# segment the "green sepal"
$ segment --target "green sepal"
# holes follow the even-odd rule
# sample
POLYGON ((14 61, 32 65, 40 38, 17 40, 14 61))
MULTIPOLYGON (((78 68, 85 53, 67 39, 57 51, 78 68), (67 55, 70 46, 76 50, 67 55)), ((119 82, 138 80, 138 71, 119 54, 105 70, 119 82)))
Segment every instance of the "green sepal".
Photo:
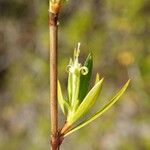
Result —
POLYGON ((81 103, 85 97, 88 91, 90 79, 91 79, 92 72, 93 66, 93 58, 91 52, 86 59, 84 65, 84 66, 88 68, 88 74, 86 75, 82 75, 81 73, 80 78, 80 87, 78 99, 79 99, 79 103, 81 103))
POLYGON ((125 91, 127 88, 130 82, 130 80, 128 80, 124 86, 118 91, 120 92, 116 92, 118 93, 111 99, 110 100, 106 105, 91 117, 81 123, 72 129, 67 133, 66 133, 64 137, 67 136, 72 133, 80 129, 88 124, 99 117, 104 113, 112 106, 115 104, 125 91))
POLYGON ((68 124, 72 125, 74 122, 75 122, 87 112, 89 111, 89 110, 93 105, 98 97, 100 93, 101 92, 103 79, 101 79, 89 92, 86 96, 82 102, 79 106, 77 110, 70 116, 68 116, 67 120, 68 124))

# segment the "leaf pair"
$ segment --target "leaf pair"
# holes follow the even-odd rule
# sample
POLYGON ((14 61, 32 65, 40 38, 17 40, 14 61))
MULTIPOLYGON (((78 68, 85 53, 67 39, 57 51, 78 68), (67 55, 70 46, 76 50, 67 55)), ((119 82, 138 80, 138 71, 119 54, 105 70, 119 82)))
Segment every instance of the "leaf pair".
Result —
POLYGON ((125 91, 127 88, 130 82, 130 81, 129 79, 126 83, 118 92, 106 105, 92 116, 87 119, 86 120, 82 122, 78 125, 65 134, 65 136, 67 136, 72 133, 80 129, 85 126, 99 117, 106 111, 114 104, 116 103, 125 91))

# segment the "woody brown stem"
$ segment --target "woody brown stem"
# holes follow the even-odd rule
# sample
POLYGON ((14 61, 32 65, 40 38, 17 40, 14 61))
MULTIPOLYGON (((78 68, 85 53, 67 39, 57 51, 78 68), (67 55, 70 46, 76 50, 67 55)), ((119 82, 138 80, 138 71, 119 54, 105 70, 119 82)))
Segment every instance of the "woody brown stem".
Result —
POLYGON ((57 95, 57 58, 58 40, 58 28, 57 23, 58 17, 58 13, 51 12, 52 8, 51 8, 52 6, 50 2, 49 9, 49 20, 50 38, 50 107, 51 125, 51 150, 59 150, 60 142, 58 131, 58 112, 57 95))

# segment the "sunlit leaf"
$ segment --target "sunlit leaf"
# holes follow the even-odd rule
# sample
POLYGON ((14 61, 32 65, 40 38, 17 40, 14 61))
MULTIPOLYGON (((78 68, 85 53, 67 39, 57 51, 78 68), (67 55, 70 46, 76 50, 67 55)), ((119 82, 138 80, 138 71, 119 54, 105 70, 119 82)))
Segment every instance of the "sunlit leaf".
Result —
POLYGON ((72 74, 72 96, 71 105, 73 108, 74 110, 76 108, 78 103, 77 103, 79 91, 80 77, 79 78, 78 74, 74 74, 76 73, 72 74))
POLYGON ((64 135, 66 136, 80 129, 88 124, 94 120, 99 117, 106 111, 114 104, 115 104, 125 91, 127 88, 130 82, 130 81, 129 79, 126 83, 119 91, 106 105, 91 117, 88 119, 84 121, 71 130, 67 133, 64 135))
POLYGON ((99 74, 97 72, 96 76, 95 83, 96 84, 99 82, 100 78, 99 74))
POLYGON ((76 121, 82 116, 92 107, 99 95, 102 88, 102 84, 103 80, 102 78, 90 91, 86 96, 83 101, 79 106, 75 113, 70 116, 68 116, 67 121, 69 124, 72 124, 76 121))
POLYGON ((64 99, 62 93, 60 82, 58 80, 58 101, 63 113, 65 114, 63 115, 67 115, 67 111, 68 110, 70 110, 71 109, 69 105, 64 99), (66 109, 67 109, 67 110, 66 110, 66 109))
MULTIPOLYGON (((68 77, 68 87, 67 88, 68 92, 68 96, 69 102, 71 102, 72 94, 72 74, 68 71, 69 72, 68 77)), ((72 59, 70 59, 69 65, 72 65, 72 59)))

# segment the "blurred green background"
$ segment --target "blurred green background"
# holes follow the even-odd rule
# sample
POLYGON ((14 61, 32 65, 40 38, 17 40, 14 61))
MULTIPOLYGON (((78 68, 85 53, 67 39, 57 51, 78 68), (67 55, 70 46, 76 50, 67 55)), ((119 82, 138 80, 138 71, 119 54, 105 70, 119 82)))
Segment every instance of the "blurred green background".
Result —
MULTIPOLYGON (((100 118, 77 132, 66 138, 61 149, 64 150, 150 150, 150 56, 150 0, 127 0, 123 1, 113 0, 70 0, 63 8, 59 17, 59 78, 63 85, 64 93, 66 93, 67 77, 66 67, 76 45, 79 40, 82 44, 81 49, 81 63, 88 53, 92 50, 94 57, 94 69, 92 81, 94 81, 96 72, 105 77, 105 81, 101 95, 92 112, 94 112, 106 102, 120 87, 130 77, 132 81, 129 88, 118 103, 100 118)), ((48 1, 44 0, 0 0, 0 150, 49 150, 50 129, 49 104, 49 40, 48 17, 48 1)), ((63 122, 63 117, 60 111, 60 122, 63 122)))

